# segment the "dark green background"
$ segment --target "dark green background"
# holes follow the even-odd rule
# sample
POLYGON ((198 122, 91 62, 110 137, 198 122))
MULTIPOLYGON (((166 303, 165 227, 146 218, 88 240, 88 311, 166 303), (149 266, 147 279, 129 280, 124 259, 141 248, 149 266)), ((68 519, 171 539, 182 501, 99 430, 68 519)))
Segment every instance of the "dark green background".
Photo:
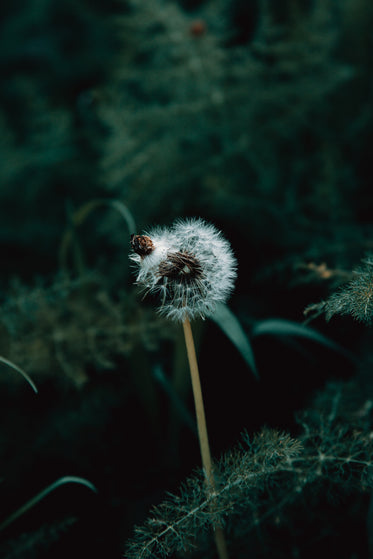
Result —
MULTIPOLYGON (((308 266, 326 263, 329 269, 351 271, 372 248, 372 42, 373 9, 369 0, 260 0, 162 1, 4 0, 0 7, 0 354, 25 369, 40 388, 36 397, 17 373, 2 366, 0 384, 0 514, 2 520, 44 487, 63 475, 80 475, 98 487, 98 497, 83 487, 62 487, 1 533, 0 554, 3 558, 90 557, 97 550, 103 558, 119 557, 135 524, 145 520, 149 507, 161 501, 166 490, 176 490, 183 478, 199 465, 198 442, 185 425, 174 429, 169 399, 148 371, 160 364, 168 376, 185 368, 178 328, 158 319, 149 300, 142 301, 135 289, 128 261, 129 235, 158 224, 169 225, 177 217, 200 216, 217 225, 230 241, 239 263, 239 277, 230 305, 248 335, 254 323, 275 316, 301 322, 305 306, 325 298, 339 283, 323 277, 308 266), (131 232, 121 214, 107 202, 114 200, 131 214, 138 230, 131 232)), ((341 357, 310 341, 294 347, 271 335, 252 342, 260 375, 259 384, 231 344, 211 321, 196 327, 212 448, 215 456, 235 445, 244 429, 251 433, 266 425, 295 431, 294 412, 310 404, 314 393, 329 380, 359 375, 341 357)), ((320 526, 305 515, 314 554, 340 543, 338 557, 366 557, 365 505, 356 498, 356 527, 347 513, 342 529, 331 521, 318 540, 320 526)), ((369 330, 348 319, 335 319, 328 325, 321 316, 314 324, 320 331, 369 360, 371 355, 369 330)), ((301 536, 284 532, 282 548, 277 538, 267 556, 289 556, 289 546, 301 557, 309 557, 301 536)), ((194 413, 186 379, 181 389, 190 412, 194 413)))

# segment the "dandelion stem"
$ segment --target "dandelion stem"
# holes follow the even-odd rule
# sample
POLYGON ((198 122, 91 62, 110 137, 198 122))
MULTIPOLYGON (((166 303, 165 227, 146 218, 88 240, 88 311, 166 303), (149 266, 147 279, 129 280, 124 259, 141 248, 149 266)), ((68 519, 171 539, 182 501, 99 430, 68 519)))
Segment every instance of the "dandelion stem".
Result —
POLYGON ((187 317, 183 322, 184 334, 188 357, 195 405, 198 432, 202 461, 208 485, 213 485, 212 463, 207 430, 203 400, 199 373, 195 349, 192 331, 189 319, 187 317))
MULTIPOLYGON (((186 346, 190 370, 195 405, 197 424, 202 463, 206 478, 208 492, 215 490, 215 482, 213 474, 211 455, 209 444, 201 386, 198 366, 194 342, 189 318, 185 318, 183 322, 183 326, 186 346)), ((218 553, 220 559, 228 559, 228 555, 224 532, 220 526, 214 526, 214 531, 215 541, 218 553)))

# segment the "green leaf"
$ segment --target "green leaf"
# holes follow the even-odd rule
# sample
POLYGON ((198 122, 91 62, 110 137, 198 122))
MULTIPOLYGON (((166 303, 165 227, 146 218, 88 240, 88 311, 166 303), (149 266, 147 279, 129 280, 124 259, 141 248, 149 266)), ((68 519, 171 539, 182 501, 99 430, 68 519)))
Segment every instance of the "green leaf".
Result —
POLYGON ((352 353, 348 351, 334 341, 308 326, 284 319, 271 318, 257 322, 251 332, 252 336, 268 335, 298 337, 306 338, 341 354, 353 361, 356 360, 352 353))
POLYGON ((250 341, 237 318, 227 306, 221 303, 217 305, 216 310, 212 318, 235 346, 249 367, 256 378, 258 379, 259 377, 256 366, 254 355, 250 341))
POLYGON ((47 496, 53 491, 59 487, 68 483, 76 483, 84 486, 97 494, 97 488, 89 481, 84 478, 73 476, 65 476, 58 479, 49 485, 29 500, 23 505, 13 513, 4 520, 0 525, 0 531, 2 530, 15 521, 19 517, 24 514, 47 496))
POLYGON ((2 363, 13 369, 22 375, 25 379, 30 385, 36 394, 37 393, 38 393, 37 387, 25 371, 7 359, 1 356, 0 357, 0 363, 2 363))

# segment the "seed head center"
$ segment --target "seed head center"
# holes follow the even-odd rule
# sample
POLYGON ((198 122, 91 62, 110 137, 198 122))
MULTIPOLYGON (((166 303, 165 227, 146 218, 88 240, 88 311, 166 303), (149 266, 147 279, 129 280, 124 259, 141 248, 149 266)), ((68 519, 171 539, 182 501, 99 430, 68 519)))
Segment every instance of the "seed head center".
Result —
POLYGON ((203 276, 203 270, 201 265, 197 258, 192 254, 185 251, 178 252, 172 252, 168 253, 167 258, 160 263, 159 266, 158 273, 161 278, 167 278, 176 280, 178 279, 191 281, 196 278, 199 278, 203 276))

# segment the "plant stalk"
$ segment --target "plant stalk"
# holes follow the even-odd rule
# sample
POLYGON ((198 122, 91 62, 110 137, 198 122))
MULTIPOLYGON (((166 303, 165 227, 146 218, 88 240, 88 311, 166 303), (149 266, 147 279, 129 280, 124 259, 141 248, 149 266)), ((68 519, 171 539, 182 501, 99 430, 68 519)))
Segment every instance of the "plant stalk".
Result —
MULTIPOLYGON (((214 480, 211 454, 209 445, 207 428, 201 387, 200 378, 193 336, 189 319, 187 317, 183 322, 183 327, 191 377, 195 406, 199 441, 203 468, 205 473, 208 491, 212 493, 215 489, 215 480, 214 480)), ((224 532, 220 526, 214 526, 214 531, 215 541, 218 553, 220 559, 228 559, 228 555, 224 532)))

